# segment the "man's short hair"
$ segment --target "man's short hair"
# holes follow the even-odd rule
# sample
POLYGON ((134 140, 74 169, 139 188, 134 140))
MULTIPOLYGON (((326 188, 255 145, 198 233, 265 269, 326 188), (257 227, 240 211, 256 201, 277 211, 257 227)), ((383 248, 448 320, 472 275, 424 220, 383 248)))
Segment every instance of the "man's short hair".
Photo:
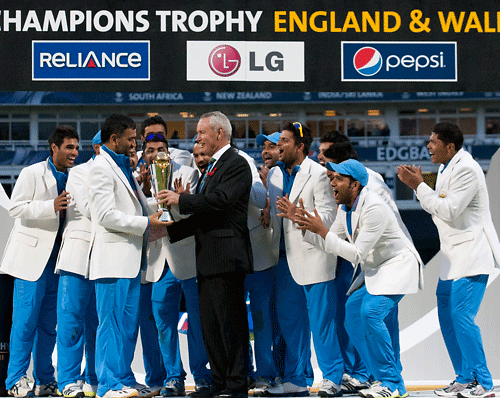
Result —
POLYGON ((441 122, 434 125, 431 132, 435 133, 440 140, 446 143, 453 143, 456 151, 461 149, 464 141, 463 134, 460 129, 456 124, 448 122, 441 122))
POLYGON ((143 136, 144 134, 144 130, 149 126, 158 124, 163 126, 165 130, 165 135, 167 132, 167 125, 163 118, 159 115, 155 115, 144 120, 141 125, 140 128, 140 135, 143 136))
POLYGON ((48 139, 50 155, 52 156, 53 154, 52 148, 52 144, 55 144, 59 149, 63 143, 65 138, 80 140, 77 132, 74 127, 67 125, 61 125, 56 127, 55 131, 51 133, 48 139))
POLYGON ((323 134, 320 138, 320 143, 333 143, 346 142, 346 141, 350 142, 348 137, 340 132, 338 131, 328 131, 323 134))
POLYGON ((219 111, 209 112, 201 115, 200 120, 202 119, 209 118, 209 123, 212 128, 215 132, 220 128, 222 128, 224 132, 225 136, 228 141, 231 141, 232 135, 232 127, 230 122, 226 115, 219 111))
POLYGON ((311 131, 307 126, 302 124, 299 122, 289 122, 284 126, 283 130, 289 131, 293 133, 294 141, 297 146, 304 144, 303 152, 306 157, 308 156, 310 147, 312 142, 312 138, 311 131))
POLYGON ((327 158, 336 160, 339 163, 349 159, 353 159, 358 160, 358 156, 356 151, 350 141, 341 142, 332 144, 329 148, 324 151, 324 156, 327 158))
POLYGON ((124 134, 125 130, 130 129, 136 129, 136 124, 129 116, 122 114, 111 114, 104 122, 101 127, 101 140, 103 144, 109 142, 111 135, 116 134, 117 138, 121 138, 124 134))

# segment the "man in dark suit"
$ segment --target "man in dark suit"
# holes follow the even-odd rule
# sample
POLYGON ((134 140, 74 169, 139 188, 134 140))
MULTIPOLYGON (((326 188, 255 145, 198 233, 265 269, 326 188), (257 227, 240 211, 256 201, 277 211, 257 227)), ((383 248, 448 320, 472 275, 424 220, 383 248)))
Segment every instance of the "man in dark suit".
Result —
POLYGON ((194 234, 196 241, 196 261, 201 324, 213 378, 209 396, 237 398, 247 396, 248 354, 248 324, 244 293, 245 275, 253 270, 252 255, 247 220, 248 203, 252 181, 251 171, 247 161, 230 147, 231 133, 231 125, 226 116, 219 112, 211 112, 201 116, 197 129, 196 143, 202 146, 205 153, 212 157, 211 162, 200 179, 196 194, 177 194, 171 191, 161 191, 158 198, 171 206, 178 206, 181 214, 192 214, 192 216, 177 222, 167 229, 172 243, 194 234))

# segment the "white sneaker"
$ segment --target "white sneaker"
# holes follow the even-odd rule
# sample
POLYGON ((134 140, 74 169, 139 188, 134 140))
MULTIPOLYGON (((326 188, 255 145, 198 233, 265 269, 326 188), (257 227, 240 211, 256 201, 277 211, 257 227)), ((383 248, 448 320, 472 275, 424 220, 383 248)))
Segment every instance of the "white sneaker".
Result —
POLYGON ((77 383, 69 383, 63 388, 62 395, 66 398, 83 398, 85 395, 81 387, 81 384, 77 383))
POLYGON ((364 390, 364 396, 368 398, 400 398, 401 396, 398 390, 392 391, 387 387, 380 384, 376 384, 378 385, 373 386, 366 390, 364 390))
POLYGON ((298 386, 290 382, 286 382, 284 383, 280 383, 275 386, 268 389, 265 396, 288 396, 286 397, 308 396, 309 394, 307 387, 298 386))
POLYGON ((318 396, 325 397, 338 397, 343 395, 343 393, 340 386, 328 379, 323 379, 320 384, 318 392, 318 396))
POLYGON ((358 391, 358 395, 362 397, 366 397, 366 393, 371 389, 378 386, 381 386, 381 382, 379 381, 374 381, 370 384, 369 388, 360 390, 358 391))
POLYGON ((79 384, 83 392, 85 397, 95 397, 97 393, 97 385, 92 385, 88 383, 83 380, 78 380, 78 384, 79 384))
POLYGON ((26 376, 22 376, 8 391, 8 395, 19 398, 28 397, 34 397, 33 382, 26 376))
POLYGON ((465 383, 458 383, 458 382, 454 380, 446 387, 434 390, 434 393, 439 396, 449 397, 453 397, 457 396, 458 393, 466 389, 469 386, 465 383))
POLYGON ((343 393, 347 393, 349 394, 356 393, 360 390, 366 389, 371 387, 371 383, 368 381, 362 382, 358 379, 348 374, 344 373, 342 379, 341 388, 343 393))
POLYGON ((139 383, 138 383, 131 388, 137 390, 138 394, 138 397, 143 398, 149 398, 155 396, 155 392, 147 386, 139 383))
POLYGON ((58 392, 57 383, 58 382, 54 381, 47 384, 40 385, 36 385, 35 390, 35 396, 41 397, 50 396, 60 396, 60 393, 58 392))
POLYGON ((481 385, 479 384, 471 386, 471 384, 465 389, 461 391, 457 394, 457 398, 478 398, 495 397, 495 394, 494 389, 486 389, 481 385))
POLYGON ((257 397, 261 397, 266 396, 266 394, 267 390, 273 386, 273 385, 272 381, 264 377, 258 377, 253 384, 253 396, 257 397))
POLYGON ((99 398, 126 398, 137 397, 138 395, 138 391, 132 388, 128 387, 123 387, 122 389, 118 390, 108 390, 102 397, 96 396, 99 398))

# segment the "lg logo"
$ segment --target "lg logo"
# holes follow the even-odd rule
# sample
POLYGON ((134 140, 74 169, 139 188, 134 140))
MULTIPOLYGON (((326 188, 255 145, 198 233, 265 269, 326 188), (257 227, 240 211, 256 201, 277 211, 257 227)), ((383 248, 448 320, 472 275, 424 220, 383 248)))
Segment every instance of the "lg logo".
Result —
MULTIPOLYGON (((273 51, 268 53, 265 57, 265 66, 269 71, 284 71, 284 58, 283 54, 277 51, 273 51)), ((250 67, 249 67, 251 71, 264 71, 264 66, 260 66, 256 64, 256 56, 255 52, 249 52, 250 62, 250 67)))
MULTIPOLYGON (((241 65, 241 57, 238 51, 233 47, 229 45, 221 45, 214 48, 210 53, 208 61, 210 69, 217 75, 223 77, 231 76, 237 72, 241 65)), ((266 54, 263 60, 263 65, 257 59, 256 51, 251 51, 248 53, 249 59, 249 71, 264 71, 264 68, 273 72, 284 70, 284 58, 283 54, 277 51, 272 51, 266 54)))
POLYGON ((211 70, 216 74, 223 77, 230 76, 234 74, 239 70, 241 63, 241 57, 238 51, 234 47, 227 45, 221 45, 214 48, 210 53, 208 62, 211 70))
POLYGON ((304 81, 304 42, 239 42, 235 41, 227 42, 195 41, 187 41, 187 81, 220 81, 224 80, 233 81, 304 81), (200 63, 203 58, 207 61, 200 63))

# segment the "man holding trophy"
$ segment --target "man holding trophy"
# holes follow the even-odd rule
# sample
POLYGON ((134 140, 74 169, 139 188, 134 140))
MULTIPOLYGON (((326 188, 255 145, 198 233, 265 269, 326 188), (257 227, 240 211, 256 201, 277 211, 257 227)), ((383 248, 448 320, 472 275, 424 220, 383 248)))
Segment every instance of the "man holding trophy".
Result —
POLYGON ((94 280, 99 321, 96 338, 97 351, 95 360, 98 379, 97 396, 104 398, 125 398, 135 396, 149 396, 152 392, 136 382, 131 366, 134 353, 138 324, 140 281, 140 269, 146 266, 145 255, 149 231, 164 229, 168 223, 159 221, 160 212, 148 216, 146 199, 132 174, 129 156, 136 145, 136 131, 135 122, 126 115, 115 114, 108 117, 102 125, 101 133, 102 145, 100 155, 96 156, 91 168, 88 181, 88 197, 92 223, 89 279, 94 280))
MULTIPOLYGON (((208 377, 210 372, 207 368, 208 359, 204 345, 200 321, 196 275, 195 243, 193 237, 189 237, 179 242, 171 244, 169 240, 165 238, 150 242, 148 257, 148 269, 146 273, 146 281, 153 282, 151 299, 154 316, 158 331, 163 338, 159 340, 160 347, 166 372, 166 383, 160 394, 164 396, 179 396, 185 394, 184 380, 186 375, 181 361, 177 329, 181 292, 184 292, 189 322, 187 334, 188 340, 190 369, 195 381, 195 391, 200 392, 208 390, 208 377)), ((177 192, 195 193, 198 176, 197 171, 189 166, 181 165, 170 159, 167 140, 160 134, 146 137, 143 146, 143 158, 150 169, 152 189, 155 194, 162 190, 177 188, 177 192)), ((172 208, 168 216, 177 221, 186 217, 179 214, 176 208, 172 208)), ((148 202, 156 207, 156 200, 152 199, 148 202)), ((152 196, 147 191, 146 196, 152 196)))
POLYGON ((253 270, 253 263, 249 232, 247 226, 248 204, 252 181, 251 171, 247 161, 230 147, 231 133, 231 125, 226 116, 220 112, 211 112, 201 116, 197 129, 196 143, 202 145, 206 154, 212 157, 211 162, 202 176, 195 194, 179 194, 170 190, 160 192, 158 196, 159 201, 178 209, 181 214, 192 215, 187 218, 173 223, 168 229, 170 242, 174 243, 194 234, 196 241, 196 266, 200 304, 200 316, 203 335, 213 379, 210 391, 191 394, 198 397, 207 397, 211 396, 238 398, 247 397, 248 353, 248 323, 244 295, 244 287, 245 275, 253 270))

